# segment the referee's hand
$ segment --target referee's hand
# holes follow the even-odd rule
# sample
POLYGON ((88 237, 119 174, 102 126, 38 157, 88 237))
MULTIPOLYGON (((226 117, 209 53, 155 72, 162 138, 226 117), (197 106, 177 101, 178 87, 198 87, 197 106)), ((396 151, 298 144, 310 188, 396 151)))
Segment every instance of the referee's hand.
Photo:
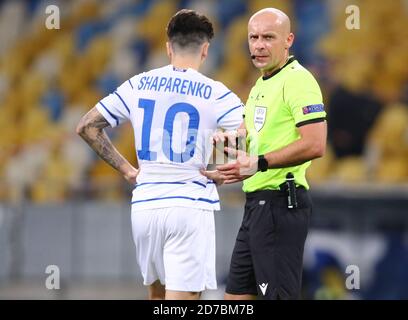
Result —
POLYGON ((258 156, 252 156, 248 155, 245 151, 235 149, 235 148, 226 147, 224 150, 230 157, 237 159, 233 162, 222 165, 216 167, 220 174, 224 179, 224 183, 227 184, 238 182, 243 180, 253 175, 257 172, 258 168, 258 156))

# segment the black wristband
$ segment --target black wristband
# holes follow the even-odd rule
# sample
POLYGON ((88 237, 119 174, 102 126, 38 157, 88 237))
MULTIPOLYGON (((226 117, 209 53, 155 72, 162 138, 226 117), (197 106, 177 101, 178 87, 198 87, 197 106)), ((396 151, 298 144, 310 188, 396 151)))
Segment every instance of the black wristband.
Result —
POLYGON ((264 172, 268 170, 268 163, 264 156, 265 155, 259 155, 258 158, 258 171, 264 172))

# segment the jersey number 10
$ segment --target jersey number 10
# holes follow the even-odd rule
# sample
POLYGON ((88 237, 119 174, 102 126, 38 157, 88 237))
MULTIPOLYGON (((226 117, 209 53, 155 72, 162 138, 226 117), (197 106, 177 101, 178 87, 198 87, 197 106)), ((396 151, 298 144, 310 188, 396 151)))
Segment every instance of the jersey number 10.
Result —
MULTIPOLYGON (((163 128, 162 150, 166 157, 171 161, 181 163, 186 162, 194 156, 200 118, 198 110, 190 104, 186 103, 175 103, 166 112, 163 128), (182 112, 188 114, 189 118, 187 138, 186 145, 183 153, 174 152, 172 146, 174 121, 177 114, 182 112)), ((141 149, 137 151, 139 159, 153 161, 157 160, 157 152, 151 151, 150 148, 150 140, 153 115, 156 101, 149 99, 139 99, 139 108, 144 109, 144 115, 142 127, 141 149)))

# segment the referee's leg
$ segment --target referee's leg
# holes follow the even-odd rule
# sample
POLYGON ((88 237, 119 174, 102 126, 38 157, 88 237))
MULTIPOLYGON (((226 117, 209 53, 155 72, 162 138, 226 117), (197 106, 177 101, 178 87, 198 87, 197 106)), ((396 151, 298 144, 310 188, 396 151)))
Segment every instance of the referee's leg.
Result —
POLYGON ((251 243, 252 255, 258 292, 260 297, 270 300, 287 299, 299 299, 301 294, 301 287, 304 246, 307 234, 312 209, 310 198, 306 190, 301 189, 297 190, 298 200, 298 209, 287 209, 286 197, 280 196, 274 196, 269 199, 269 210, 260 212, 263 216, 259 216, 252 226, 251 239, 251 243), (272 221, 272 226, 268 229, 268 222, 272 221))
POLYGON ((257 296, 258 295, 244 294, 233 294, 225 293, 224 298, 224 300, 256 300, 257 296))

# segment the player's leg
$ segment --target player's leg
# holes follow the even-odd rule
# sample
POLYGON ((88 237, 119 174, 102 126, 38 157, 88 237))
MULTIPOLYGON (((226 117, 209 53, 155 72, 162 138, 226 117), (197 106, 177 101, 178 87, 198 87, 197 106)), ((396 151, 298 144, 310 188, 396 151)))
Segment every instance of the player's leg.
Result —
POLYGON ((215 270, 215 234, 214 215, 213 211, 199 209, 174 207, 168 209, 166 220, 166 225, 164 251, 163 255, 165 271, 166 295, 166 299, 199 299, 202 291, 206 289, 217 289, 215 270))
POLYGON ((230 270, 228 276, 226 290, 224 297, 225 300, 252 300, 256 299, 257 294, 255 278, 253 266, 249 241, 248 230, 252 215, 252 211, 247 200, 243 220, 237 236, 230 263, 230 270))
POLYGON ((166 293, 165 286, 161 284, 159 280, 156 281, 148 287, 148 296, 149 300, 164 300, 165 298, 166 293))
POLYGON ((166 290, 165 293, 165 299, 168 300, 196 300, 200 299, 201 293, 202 292, 186 292, 180 291, 166 290))
POLYGON ((163 243, 164 243, 161 230, 164 212, 158 209, 154 210, 139 210, 136 212, 132 212, 132 232, 136 250, 136 257, 143 279, 143 284, 148 286, 148 298, 152 300, 159 299, 165 299, 165 294, 164 279, 163 250, 163 243))

